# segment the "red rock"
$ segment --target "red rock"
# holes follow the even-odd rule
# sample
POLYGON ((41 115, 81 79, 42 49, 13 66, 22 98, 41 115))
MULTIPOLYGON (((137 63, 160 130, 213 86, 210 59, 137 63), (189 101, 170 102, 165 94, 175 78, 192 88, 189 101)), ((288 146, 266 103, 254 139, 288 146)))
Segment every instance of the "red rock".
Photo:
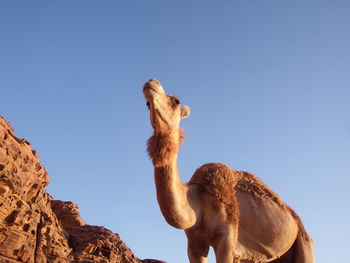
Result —
POLYGON ((102 227, 87 225, 80 217, 78 207, 75 203, 55 200, 46 192, 45 188, 50 182, 47 172, 39 160, 38 154, 31 147, 28 141, 16 137, 10 124, 0 116, 0 263, 4 262, 13 263, 19 262, 38 263, 98 262, 111 263, 164 263, 163 261, 149 260, 142 261, 134 256, 133 252, 125 245, 118 235, 102 227))

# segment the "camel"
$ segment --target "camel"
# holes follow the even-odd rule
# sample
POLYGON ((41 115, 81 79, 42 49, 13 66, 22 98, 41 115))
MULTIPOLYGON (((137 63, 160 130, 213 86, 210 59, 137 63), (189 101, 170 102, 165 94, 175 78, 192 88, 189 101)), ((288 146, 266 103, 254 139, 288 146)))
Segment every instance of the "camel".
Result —
POLYGON ((180 126, 180 120, 189 116, 190 110, 188 106, 181 107, 180 99, 175 96, 167 95, 159 81, 152 79, 144 84, 143 91, 150 113, 150 123, 154 130, 153 136, 149 137, 147 151, 153 163, 157 198, 161 211, 167 223, 176 228, 184 230, 188 240, 187 251, 190 263, 207 263, 208 248, 213 247, 217 263, 231 263, 235 262, 246 263, 263 263, 267 262, 282 263, 314 263, 313 248, 313 242, 307 233, 298 215, 287 205, 276 194, 254 175, 248 172, 236 171, 221 163, 213 163, 205 164, 196 170, 190 181, 186 184, 182 183, 179 176, 177 161, 179 148, 184 138, 183 132, 180 126))

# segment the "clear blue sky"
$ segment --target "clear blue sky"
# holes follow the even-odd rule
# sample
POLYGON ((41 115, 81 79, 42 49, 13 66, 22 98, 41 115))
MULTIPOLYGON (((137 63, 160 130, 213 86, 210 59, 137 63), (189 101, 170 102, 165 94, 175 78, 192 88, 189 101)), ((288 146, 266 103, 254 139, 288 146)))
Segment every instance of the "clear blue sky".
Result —
POLYGON ((173 263, 187 262, 185 234, 166 224, 156 202, 152 166, 145 152, 145 142, 152 132, 144 99, 141 90, 143 83, 152 77, 160 80, 168 92, 179 96, 192 110, 192 115, 181 124, 186 129, 186 140, 180 152, 179 164, 182 180, 187 181, 199 165, 208 162, 223 162, 235 169, 252 171, 273 189, 298 212, 315 243, 316 263, 345 262, 347 257, 350 215, 349 203, 350 131, 350 6, 349 0, 243 1, 166 1, 162 0, 128 1, 3 1, 0 6, 0 114, 12 123, 18 136, 27 138, 39 154, 52 179, 47 191, 57 199, 70 200, 79 204, 82 216, 89 224, 102 225, 119 234, 139 258, 157 258, 173 263))

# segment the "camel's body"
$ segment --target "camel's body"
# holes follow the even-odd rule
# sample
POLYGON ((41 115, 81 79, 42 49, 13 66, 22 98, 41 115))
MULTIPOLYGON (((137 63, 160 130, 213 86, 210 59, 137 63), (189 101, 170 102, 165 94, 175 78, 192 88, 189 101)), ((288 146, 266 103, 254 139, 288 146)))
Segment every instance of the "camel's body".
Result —
POLYGON ((167 95, 157 80, 151 80, 144 85, 144 93, 150 109, 151 123, 154 129, 154 134, 150 139, 148 145, 148 151, 155 168, 155 178, 158 203, 167 222, 174 227, 185 230, 188 240, 188 254, 191 263, 205 263, 210 245, 214 248, 217 263, 249 262, 300 263, 314 263, 312 240, 307 234, 299 218, 293 210, 283 203, 277 195, 252 174, 232 170, 223 164, 205 164, 197 170, 188 184, 184 184, 180 181, 177 168, 177 160, 178 150, 183 138, 182 132, 179 128, 180 119, 188 116, 190 110, 186 107, 181 110, 178 98, 167 95))

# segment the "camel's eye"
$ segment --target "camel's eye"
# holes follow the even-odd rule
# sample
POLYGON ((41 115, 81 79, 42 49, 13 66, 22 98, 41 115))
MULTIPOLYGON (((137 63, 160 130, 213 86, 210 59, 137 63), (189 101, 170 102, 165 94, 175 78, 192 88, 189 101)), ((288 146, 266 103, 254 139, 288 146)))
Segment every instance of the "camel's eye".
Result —
POLYGON ((174 101, 176 105, 179 105, 181 103, 179 99, 175 98, 174 101))
POLYGON ((146 104, 148 109, 150 109, 150 104, 148 100, 146 104))

